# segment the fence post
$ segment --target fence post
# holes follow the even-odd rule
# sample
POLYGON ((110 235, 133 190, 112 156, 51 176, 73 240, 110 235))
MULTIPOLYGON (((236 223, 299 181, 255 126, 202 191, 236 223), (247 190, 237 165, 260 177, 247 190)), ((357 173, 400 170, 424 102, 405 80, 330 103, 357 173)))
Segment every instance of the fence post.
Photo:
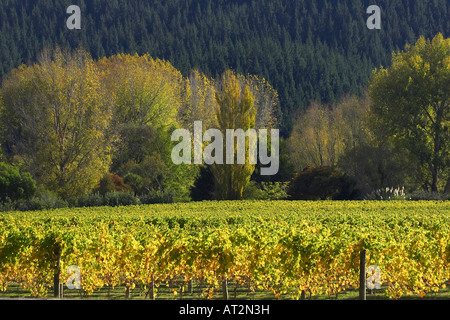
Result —
POLYGON ((362 250, 360 253, 360 278, 359 295, 359 299, 362 300, 366 300, 366 250, 362 250))
POLYGON ((223 297, 224 300, 229 300, 228 293, 228 288, 227 279, 228 278, 224 277, 222 285, 223 297))
POLYGON ((306 292, 307 291, 303 290, 301 292, 301 300, 305 300, 306 298, 306 292))
POLYGON ((193 281, 191 278, 188 283, 188 292, 189 294, 193 294, 193 281))
POLYGON ((150 287, 149 290, 148 295, 149 293, 149 299, 151 300, 155 300, 155 291, 154 293, 155 287, 155 279, 153 274, 151 277, 151 282, 150 280, 149 287, 150 287))
POLYGON ((54 297, 59 298, 61 298, 61 280, 60 282, 61 274, 61 245, 59 244, 55 244, 54 251, 54 255, 56 259, 56 267, 54 273, 54 297))

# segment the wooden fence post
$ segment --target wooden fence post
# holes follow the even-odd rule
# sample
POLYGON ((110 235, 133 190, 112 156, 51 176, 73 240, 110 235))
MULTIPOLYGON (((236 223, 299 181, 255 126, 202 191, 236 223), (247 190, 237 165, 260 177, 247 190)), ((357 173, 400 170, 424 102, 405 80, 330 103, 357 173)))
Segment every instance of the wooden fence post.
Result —
POLYGON ((188 283, 188 292, 189 294, 193 294, 193 279, 190 279, 188 283))
POLYGON ((360 278, 359 295, 359 299, 362 300, 366 300, 366 250, 362 250, 360 253, 360 278))
POLYGON ((125 290, 126 292, 125 293, 126 299, 130 299, 131 297, 131 290, 129 286, 126 286, 126 290, 125 290))
POLYGON ((228 286, 227 279, 225 276, 222 283, 223 299, 225 300, 229 300, 228 291, 228 286))
POLYGON ((305 300, 306 298, 306 292, 307 291, 303 290, 301 292, 301 300, 305 300))
POLYGON ((149 284, 149 290, 148 292, 150 301, 151 300, 155 300, 155 294, 154 289, 155 291, 155 279, 153 274, 151 277, 151 280, 149 284))
POLYGON ((61 280, 60 282, 61 274, 61 245, 59 244, 55 244, 54 250, 54 254, 56 262, 56 266, 54 272, 54 297, 59 298, 61 298, 61 280))

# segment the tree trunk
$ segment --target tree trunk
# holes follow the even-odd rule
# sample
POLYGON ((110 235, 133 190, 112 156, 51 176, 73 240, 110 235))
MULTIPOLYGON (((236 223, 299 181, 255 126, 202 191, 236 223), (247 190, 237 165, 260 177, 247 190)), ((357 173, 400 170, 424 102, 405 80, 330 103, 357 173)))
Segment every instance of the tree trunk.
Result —
POLYGON ((432 178, 431 191, 434 192, 438 192, 438 166, 436 165, 433 166, 432 174, 432 178))
POLYGON ((444 194, 450 194, 450 175, 449 177, 446 184, 444 191, 444 194))
POLYGON ((439 109, 440 110, 436 110, 436 121, 435 125, 434 146, 434 152, 433 156, 434 156, 432 168, 432 180, 431 191, 434 192, 438 192, 438 179, 439 167, 438 163, 440 158, 441 149, 441 144, 440 140, 441 134, 441 127, 443 116, 443 110, 439 109))
POLYGON ((428 165, 431 175, 431 182, 430 184, 431 192, 437 192, 438 190, 438 166, 435 164, 431 162, 429 162, 428 165))
POLYGON ((228 283, 226 278, 225 276, 222 283, 222 287, 223 299, 225 300, 229 300, 228 289, 228 283))

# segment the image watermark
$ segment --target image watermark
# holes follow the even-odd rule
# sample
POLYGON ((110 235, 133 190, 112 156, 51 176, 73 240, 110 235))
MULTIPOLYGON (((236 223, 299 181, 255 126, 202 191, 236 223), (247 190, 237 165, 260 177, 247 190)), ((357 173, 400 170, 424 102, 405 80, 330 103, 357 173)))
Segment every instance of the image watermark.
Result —
POLYGON ((255 165, 259 162, 262 165, 261 170, 261 175, 265 176, 278 174, 279 168, 279 129, 270 129, 270 149, 269 146, 269 140, 268 129, 249 129, 245 131, 242 129, 229 129, 225 130, 225 142, 223 132, 218 129, 207 129, 204 134, 202 121, 194 121, 193 143, 190 131, 186 129, 175 129, 171 137, 172 141, 180 141, 173 149, 171 155, 173 163, 177 165, 184 164, 205 164, 209 165, 216 164, 251 164, 255 165), (193 145, 194 153, 192 158, 192 143, 193 145), (204 148, 202 143, 209 143, 204 148))
POLYGON ((72 5, 67 8, 66 12, 67 14, 71 14, 71 16, 69 16, 67 20, 66 25, 69 30, 77 29, 77 30, 81 29, 81 10, 79 6, 75 5, 72 5))
POLYGON ((66 269, 66 273, 70 275, 68 279, 67 280, 66 285, 69 290, 81 289, 81 275, 80 268, 75 265, 71 265, 66 269))
POLYGON ((381 289, 381 275, 380 268, 376 265, 372 265, 367 268, 367 281, 366 283, 367 289, 373 290, 374 289, 381 289))
POLYGON ((375 5, 372 5, 367 8, 367 14, 371 14, 371 15, 368 19, 366 24, 368 29, 371 30, 375 30, 373 29, 380 30, 381 28, 381 10, 379 6, 375 5))

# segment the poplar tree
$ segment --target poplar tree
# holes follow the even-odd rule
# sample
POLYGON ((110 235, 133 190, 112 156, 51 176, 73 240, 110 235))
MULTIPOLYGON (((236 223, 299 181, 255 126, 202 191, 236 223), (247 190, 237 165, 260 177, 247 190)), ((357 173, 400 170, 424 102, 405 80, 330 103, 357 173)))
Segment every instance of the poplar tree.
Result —
MULTIPOLYGON (((218 82, 216 97, 218 107, 216 113, 219 128, 225 138, 227 129, 242 129, 246 131, 251 128, 255 128, 256 116, 256 109, 254 103, 254 97, 248 85, 241 81, 233 71, 228 71, 223 74, 218 82)), ((248 140, 245 145, 246 153, 246 164, 213 164, 211 168, 215 181, 215 197, 220 200, 238 200, 242 198, 243 192, 250 180, 252 174, 255 169, 255 165, 249 163, 248 153, 249 147, 248 140)), ((233 141, 235 148, 234 147, 236 157, 236 141, 233 141)), ((224 143, 224 155, 226 154, 225 145, 224 143)))

